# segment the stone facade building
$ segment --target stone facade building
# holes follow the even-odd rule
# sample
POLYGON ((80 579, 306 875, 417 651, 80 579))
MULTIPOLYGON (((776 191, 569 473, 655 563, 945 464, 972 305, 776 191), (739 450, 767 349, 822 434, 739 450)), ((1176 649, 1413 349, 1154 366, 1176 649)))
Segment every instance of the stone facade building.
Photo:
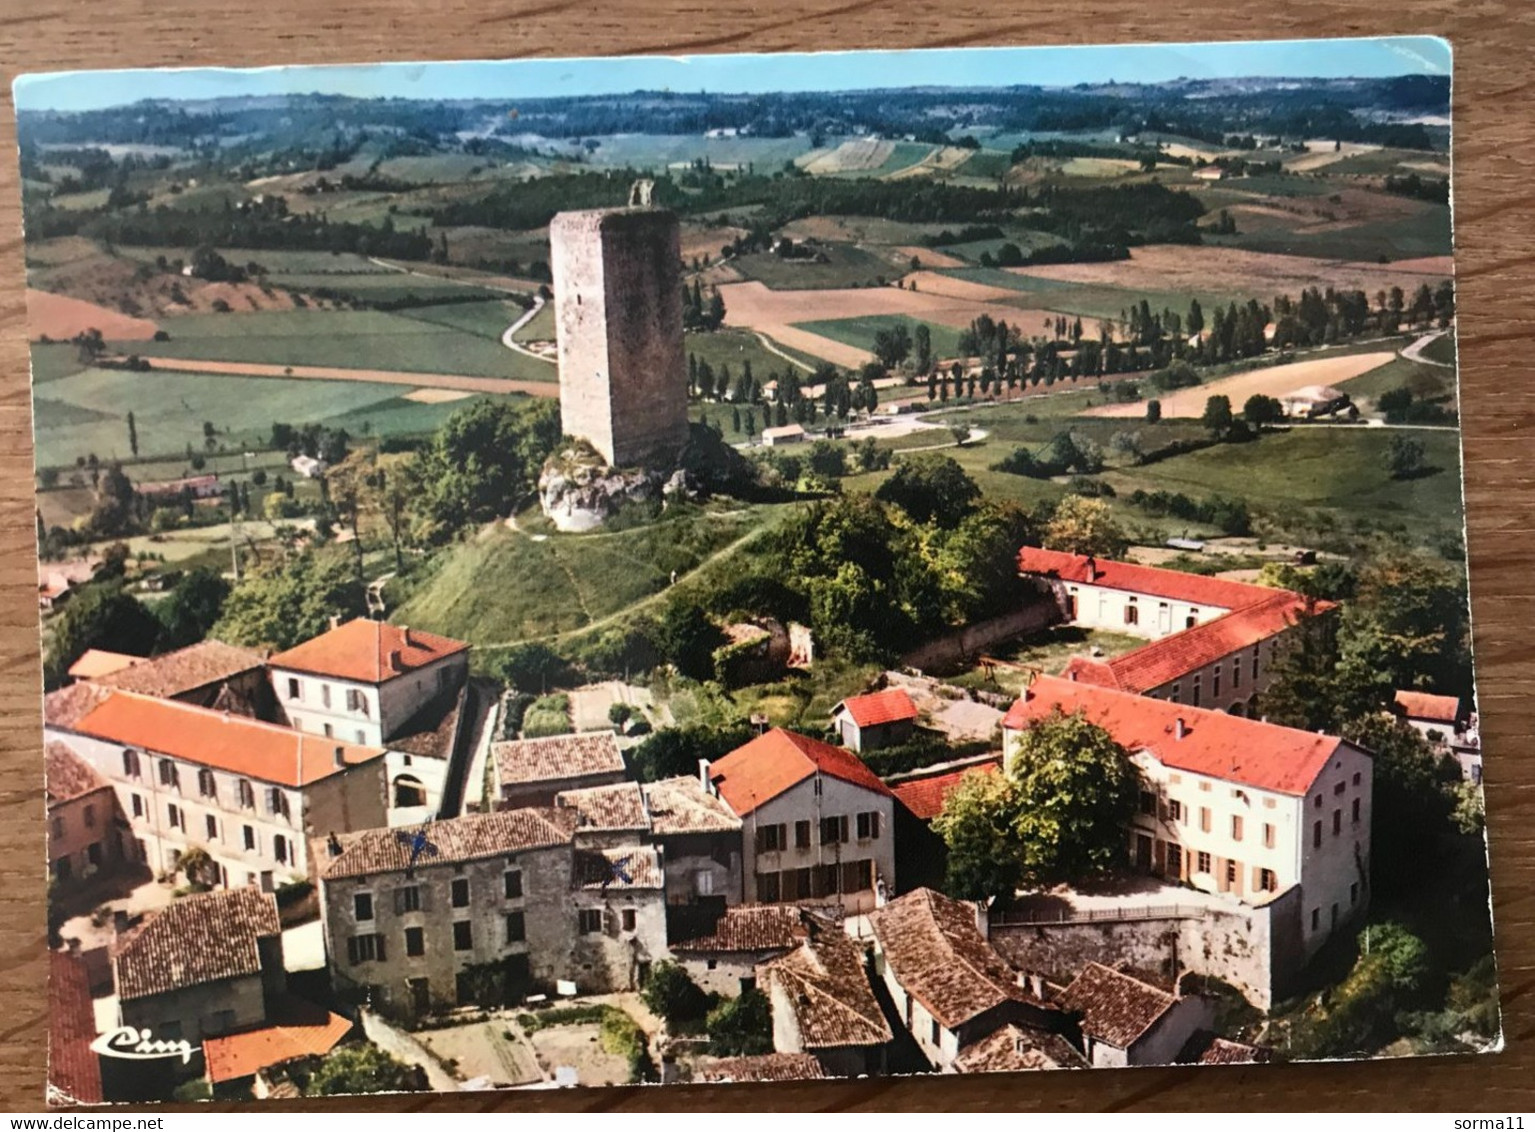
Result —
POLYGON ((136 845, 128 834, 110 782, 63 741, 48 741, 45 750, 45 786, 47 805, 49 870, 53 880, 62 885, 85 880, 103 872, 110 872, 125 860, 133 861, 136 845))
POLYGON ((675 214, 648 207, 558 213, 549 225, 563 432, 588 441, 612 467, 647 465, 669 468, 687 440, 687 383, 682 324, 680 228, 675 214))
POLYGON ((497 789, 497 803, 500 808, 517 808, 552 805, 557 795, 565 792, 621 783, 628 777, 623 755, 612 731, 591 732, 495 742, 490 749, 497 789))
POLYGON ((1094 1067, 1115 1067, 1175 1064, 1193 1036, 1213 1025, 1213 1004, 1199 995, 1181 995, 1159 988, 1128 974, 1091 961, 1060 995, 1057 1002, 1064 1009, 1079 1015, 1087 1061, 1094 1067))

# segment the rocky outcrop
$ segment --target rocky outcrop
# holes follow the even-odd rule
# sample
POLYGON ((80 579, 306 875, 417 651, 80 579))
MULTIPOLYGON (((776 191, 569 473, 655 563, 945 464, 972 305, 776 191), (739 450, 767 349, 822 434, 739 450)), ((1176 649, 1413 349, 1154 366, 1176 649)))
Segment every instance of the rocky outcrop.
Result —
POLYGON ((622 508, 632 505, 658 506, 668 477, 661 473, 639 469, 612 469, 595 450, 582 442, 561 450, 546 461, 538 482, 542 510, 559 531, 566 532, 584 532, 596 528, 622 508))

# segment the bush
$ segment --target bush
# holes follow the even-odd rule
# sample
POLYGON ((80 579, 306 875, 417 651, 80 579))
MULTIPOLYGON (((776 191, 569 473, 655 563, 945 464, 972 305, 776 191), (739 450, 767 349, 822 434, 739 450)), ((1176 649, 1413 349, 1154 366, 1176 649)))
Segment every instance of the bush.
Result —
POLYGON ((666 1021, 667 1025, 675 1030, 684 1025, 702 1020, 709 1010, 709 997, 691 978, 685 970, 673 962, 661 961, 654 966, 641 995, 647 1008, 666 1021))
POLYGON ((524 738, 537 738, 571 733, 570 698, 562 692, 538 698, 528 707, 523 717, 521 730, 524 738))
POLYGON ((766 996, 759 990, 753 989, 745 992, 738 998, 724 1002, 709 1012, 706 1021, 706 1030, 710 1040, 710 1052, 717 1057, 748 1056, 770 1053, 773 1049, 771 1010, 766 996))

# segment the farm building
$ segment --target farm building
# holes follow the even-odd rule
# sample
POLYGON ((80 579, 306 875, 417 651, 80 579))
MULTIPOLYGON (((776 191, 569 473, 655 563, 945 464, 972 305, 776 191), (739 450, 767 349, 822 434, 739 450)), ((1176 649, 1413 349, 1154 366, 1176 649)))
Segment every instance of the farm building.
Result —
POLYGON ((1132 976, 1091 961, 1059 997, 1058 1006, 1081 1014, 1081 1029, 1089 1062, 1096 1067, 1172 1064, 1196 1033, 1209 1027, 1213 1020, 1213 1007, 1207 1000, 1195 995, 1183 996, 1161 989, 1132 976))
POLYGON ((166 481, 142 483, 135 485, 139 494, 151 498, 182 498, 188 496, 195 499, 215 498, 222 495, 223 485, 216 473, 166 481))
POLYGON ((324 461, 305 455, 294 456, 290 462, 290 466, 294 472, 307 478, 317 478, 323 475, 327 467, 324 461))
POLYGON ((761 436, 762 444, 767 447, 774 447, 803 442, 808 438, 804 427, 796 423, 762 430, 761 436))
POLYGON ((910 741, 919 712, 905 689, 894 688, 849 698, 836 705, 832 713, 832 719, 843 745, 861 753, 910 741))
POLYGON ((1279 398, 1281 406, 1288 416, 1310 419, 1336 412, 1347 407, 1351 402, 1348 395, 1330 386, 1313 385, 1300 388, 1279 398))
POLYGON ((1482 764, 1479 735, 1475 713, 1463 714, 1459 697, 1399 689, 1394 696, 1393 710, 1405 722, 1419 732, 1439 751, 1452 755, 1460 766, 1463 778, 1479 784, 1482 776, 1482 764))

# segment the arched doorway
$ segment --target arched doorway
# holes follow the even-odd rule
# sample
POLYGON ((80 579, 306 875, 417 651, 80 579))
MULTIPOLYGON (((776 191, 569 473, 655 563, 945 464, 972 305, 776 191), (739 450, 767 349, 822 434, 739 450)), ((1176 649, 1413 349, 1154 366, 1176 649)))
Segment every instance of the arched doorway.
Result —
POLYGON ((394 806, 398 808, 418 807, 427 805, 427 794, 425 786, 414 776, 401 774, 394 781, 394 806))

